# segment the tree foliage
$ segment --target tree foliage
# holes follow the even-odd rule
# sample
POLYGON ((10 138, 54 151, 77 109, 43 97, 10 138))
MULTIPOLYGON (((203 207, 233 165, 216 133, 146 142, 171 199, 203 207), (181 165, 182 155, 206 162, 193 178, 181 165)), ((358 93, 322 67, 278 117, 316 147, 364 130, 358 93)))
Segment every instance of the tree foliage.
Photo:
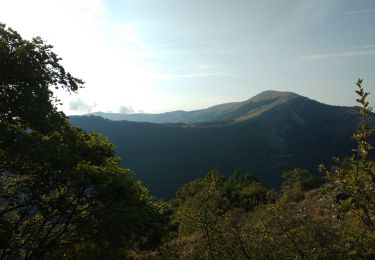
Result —
POLYGON ((328 178, 332 186, 330 187, 337 200, 336 209, 342 220, 341 236, 344 241, 344 248, 348 254, 364 258, 370 258, 375 256, 375 204, 374 200, 375 196, 375 159, 371 157, 372 145, 367 141, 374 130, 369 124, 369 120, 372 110, 367 99, 369 92, 364 91, 362 84, 363 80, 359 79, 356 84, 358 89, 356 91, 358 98, 355 100, 361 105, 359 125, 356 131, 353 135, 357 145, 353 150, 353 154, 350 158, 346 158, 342 160, 336 159, 337 165, 327 172, 328 178))
POLYGON ((94 259, 98 258, 125 257, 130 251, 145 248, 153 248, 160 243, 167 221, 165 206, 151 197, 141 183, 131 178, 129 170, 120 167, 120 159, 114 155, 114 146, 104 137, 94 133, 87 133, 69 124, 64 114, 58 111, 56 106, 59 101, 53 94, 53 88, 76 92, 84 83, 64 70, 57 55, 52 50, 52 46, 46 44, 39 38, 35 38, 31 41, 25 40, 15 31, 1 24, 0 29, 0 246, 0 259, 14 259, 69 258, 75 256, 94 259))
POLYGON ((281 199, 286 202, 299 202, 305 198, 305 192, 315 188, 319 187, 322 181, 318 177, 314 176, 308 171, 304 169, 297 168, 289 171, 284 172, 282 176, 284 180, 282 187, 283 195, 281 199))
POLYGON ((52 46, 47 44, 39 37, 34 38, 30 41, 24 39, 15 31, 5 26, 5 24, 0 24, 0 120, 3 125, 7 123, 33 129, 40 131, 46 131, 59 120, 63 119, 63 114, 57 111, 55 104, 60 101, 53 94, 53 89, 64 89, 71 92, 75 92, 82 86, 83 81, 74 77, 63 68, 60 63, 61 59, 52 50, 52 46))

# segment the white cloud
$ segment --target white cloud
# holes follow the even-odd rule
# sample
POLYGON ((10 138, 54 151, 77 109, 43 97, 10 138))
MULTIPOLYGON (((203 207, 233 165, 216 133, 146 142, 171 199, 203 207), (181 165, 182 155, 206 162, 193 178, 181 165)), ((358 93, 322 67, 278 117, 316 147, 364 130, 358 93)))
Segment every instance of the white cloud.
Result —
POLYGON ((170 79, 187 78, 206 77, 234 77, 243 78, 243 76, 239 75, 239 74, 223 72, 209 72, 205 73, 196 73, 186 74, 182 74, 172 75, 174 74, 166 75, 161 76, 165 79, 170 79))
POLYGON ((201 64, 197 67, 202 70, 207 70, 213 67, 213 66, 206 64, 201 64))
POLYGON ((345 15, 349 15, 362 14, 371 13, 375 12, 375 9, 366 9, 364 10, 357 10, 344 12, 345 15))
POLYGON ((93 112, 92 111, 95 106, 95 103, 94 105, 90 105, 86 103, 80 99, 76 99, 76 100, 69 102, 69 108, 70 110, 80 114, 87 113, 93 112))
POLYGON ((375 55, 375 46, 373 45, 366 45, 362 46, 350 47, 345 48, 341 48, 339 52, 323 53, 319 53, 306 55, 301 58, 304 60, 317 60, 335 58, 355 57, 360 56, 364 56, 375 55))
POLYGON ((131 107, 133 106, 120 106, 119 111, 119 113, 128 114, 134 113, 135 112, 133 108, 131 107))
POLYGON ((375 49, 375 44, 365 44, 367 45, 353 46, 348 46, 339 48, 340 51, 349 51, 356 50, 354 51, 361 50, 359 51, 364 50, 368 50, 375 49))

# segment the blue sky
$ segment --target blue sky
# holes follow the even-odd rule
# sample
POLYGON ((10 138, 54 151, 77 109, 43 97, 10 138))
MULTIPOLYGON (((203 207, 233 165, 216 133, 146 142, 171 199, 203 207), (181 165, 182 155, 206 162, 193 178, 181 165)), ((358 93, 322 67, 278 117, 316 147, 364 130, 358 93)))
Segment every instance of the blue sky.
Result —
MULTIPOLYGON (((27 38, 38 35, 55 46, 55 50, 63 59, 63 63, 67 70, 86 81, 86 87, 77 94, 72 95, 61 93, 64 104, 61 108, 68 114, 80 114, 95 111, 159 113, 178 109, 189 110, 203 108, 220 103, 245 100, 268 89, 291 91, 325 103, 337 105, 354 105, 354 83, 358 77, 364 78, 365 88, 371 92, 375 90, 375 0, 266 0, 262 1, 240 0, 72 0, 38 0, 30 1, 23 0, 1 1, 0 20, 18 31, 27 38)), ((369 101, 375 101, 374 95, 369 101)))

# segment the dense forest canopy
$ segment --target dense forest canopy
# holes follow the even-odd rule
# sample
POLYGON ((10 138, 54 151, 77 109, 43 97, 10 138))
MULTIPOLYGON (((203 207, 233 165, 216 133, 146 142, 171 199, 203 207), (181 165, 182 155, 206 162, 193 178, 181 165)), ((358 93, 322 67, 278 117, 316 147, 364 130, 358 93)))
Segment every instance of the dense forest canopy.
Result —
POLYGON ((121 167, 113 146, 106 137, 95 133, 88 133, 70 124, 64 114, 57 109, 58 97, 54 96, 53 88, 76 92, 83 86, 83 81, 70 75, 60 64, 61 60, 42 39, 25 40, 15 31, 0 23, 0 259, 286 259, 373 259, 375 255, 375 162, 371 154, 372 147, 368 140, 373 131, 368 121, 372 110, 367 100, 369 93, 363 89, 361 79, 356 84, 361 120, 353 136, 356 146, 351 156, 335 160, 333 167, 318 166, 325 179, 317 178, 306 169, 291 169, 282 173, 283 181, 281 192, 270 191, 253 175, 236 172, 224 178, 219 169, 213 169, 204 177, 186 183, 177 192, 175 198, 166 202, 153 198, 141 182, 132 177, 131 170, 121 167))

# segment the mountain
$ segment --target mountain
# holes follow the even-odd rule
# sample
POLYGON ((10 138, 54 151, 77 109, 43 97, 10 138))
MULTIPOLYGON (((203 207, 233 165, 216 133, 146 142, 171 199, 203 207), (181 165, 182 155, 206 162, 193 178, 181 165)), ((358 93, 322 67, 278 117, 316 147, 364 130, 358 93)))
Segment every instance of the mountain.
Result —
POLYGON ((124 120, 138 122, 163 123, 192 123, 215 122, 242 121, 253 117, 275 106, 279 105, 299 96, 291 92, 266 91, 248 100, 241 102, 235 102, 217 105, 206 109, 191 111, 176 111, 158 114, 150 114, 142 113, 130 114, 112 113, 96 112, 88 114, 102 117, 108 119, 118 121, 124 120))
POLYGON ((357 125, 359 108, 331 106, 288 92, 267 91, 247 101, 220 105, 206 109, 182 113, 175 117, 176 122, 203 122, 191 124, 163 124, 123 121, 114 121, 96 116, 72 116, 69 121, 88 131, 95 131, 106 135, 116 146, 117 153, 122 159, 123 166, 134 170, 137 178, 141 179, 154 195, 167 198, 173 196, 176 190, 186 182, 203 176, 213 167, 217 167, 225 175, 229 175, 235 170, 242 172, 251 172, 267 186, 276 188, 280 186, 282 172, 297 167, 306 168, 315 172, 320 163, 331 164, 332 157, 349 155, 355 144, 351 137, 357 125))

